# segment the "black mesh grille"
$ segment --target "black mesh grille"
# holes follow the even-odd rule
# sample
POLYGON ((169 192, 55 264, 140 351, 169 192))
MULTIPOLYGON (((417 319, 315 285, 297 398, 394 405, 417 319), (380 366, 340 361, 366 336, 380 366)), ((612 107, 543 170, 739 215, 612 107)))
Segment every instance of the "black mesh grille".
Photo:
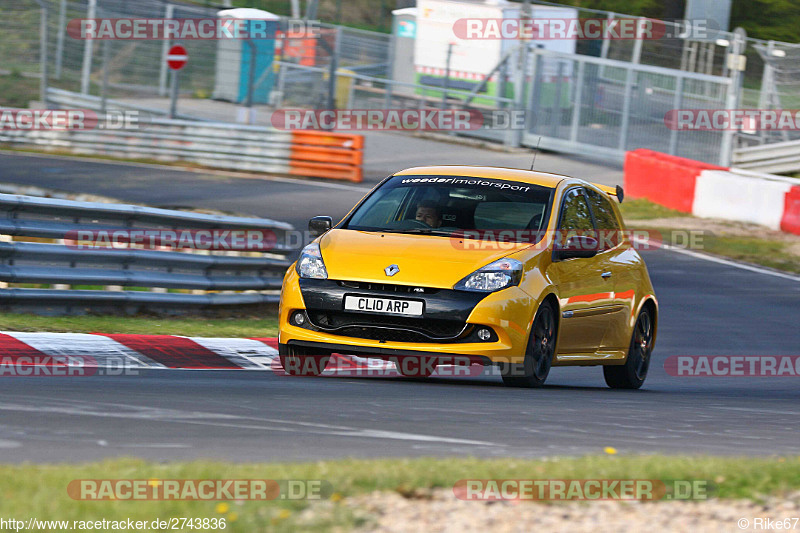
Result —
POLYGON ((465 324, 459 321, 439 320, 363 314, 356 313, 307 310, 308 316, 313 325, 324 330, 334 330, 338 334, 360 338, 401 342, 429 342, 433 340, 450 341, 458 338, 465 328, 465 324))
POLYGON ((370 290, 399 293, 418 294, 435 294, 440 290, 431 288, 378 283, 374 283, 351 281, 339 281, 338 284, 343 287, 354 289, 370 290))

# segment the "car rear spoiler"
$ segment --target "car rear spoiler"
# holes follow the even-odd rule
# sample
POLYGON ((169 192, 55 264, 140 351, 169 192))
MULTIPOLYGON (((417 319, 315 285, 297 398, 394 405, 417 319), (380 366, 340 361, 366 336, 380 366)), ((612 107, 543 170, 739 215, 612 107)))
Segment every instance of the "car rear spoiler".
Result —
POLYGON ((619 203, 622 203, 624 198, 624 191, 622 187, 618 185, 614 187, 593 183, 592 184, 600 189, 607 194, 616 197, 619 203))

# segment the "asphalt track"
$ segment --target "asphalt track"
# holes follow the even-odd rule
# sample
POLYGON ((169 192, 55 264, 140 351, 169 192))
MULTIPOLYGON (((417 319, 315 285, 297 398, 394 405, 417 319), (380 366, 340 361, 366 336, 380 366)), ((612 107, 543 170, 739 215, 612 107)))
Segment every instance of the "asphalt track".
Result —
MULTIPOLYGON (((138 376, 76 378, 0 377, 0 462, 55 462, 92 460, 112 456, 134 456, 162 460, 214 458, 236 461, 316 460, 325 458, 472 455, 480 457, 573 455, 600 452, 611 445, 621 453, 720 454, 797 454, 800 447, 798 377, 746 378, 681 378, 668 376, 662 365, 669 355, 800 355, 800 281, 710 261, 669 250, 644 251, 661 306, 659 335, 649 378, 641 391, 614 391, 606 388, 599 368, 554 369, 546 386, 539 390, 506 389, 497 377, 429 379, 350 377, 294 378, 259 371, 148 371, 138 376)), ((166 189, 179 191, 181 202, 259 214, 282 219, 273 209, 296 202, 293 218, 299 220, 312 208, 306 186, 284 182, 269 182, 274 208, 256 212, 240 185, 226 197, 213 181, 230 179, 170 171, 170 188, 153 178, 154 169, 115 166, 114 172, 84 164, 42 178, 47 161, 31 158, 30 168, 20 170, 17 156, 0 156, 1 179, 68 190, 83 179, 106 183, 107 191, 87 191, 152 204, 155 197, 170 202, 166 189), (195 183, 194 198, 174 181, 180 179, 195 183)))

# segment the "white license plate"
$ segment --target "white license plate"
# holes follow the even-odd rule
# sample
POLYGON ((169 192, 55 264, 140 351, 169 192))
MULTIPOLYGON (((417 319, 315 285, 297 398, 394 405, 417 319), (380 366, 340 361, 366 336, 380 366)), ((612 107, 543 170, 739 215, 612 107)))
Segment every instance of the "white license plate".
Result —
POLYGON ((346 310, 397 315, 420 316, 423 314, 423 303, 419 301, 405 300, 400 300, 388 298, 365 297, 359 296, 345 296, 344 306, 346 310))

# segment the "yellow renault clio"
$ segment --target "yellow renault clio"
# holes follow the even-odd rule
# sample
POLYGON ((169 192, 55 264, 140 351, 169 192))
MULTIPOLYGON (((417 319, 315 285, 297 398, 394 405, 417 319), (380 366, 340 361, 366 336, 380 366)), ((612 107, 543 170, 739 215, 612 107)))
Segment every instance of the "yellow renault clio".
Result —
POLYGON ((595 185, 570 177, 531 171, 486 167, 440 166, 407 169, 383 180, 335 227, 329 217, 314 217, 308 228, 319 237, 305 248, 285 276, 281 293, 279 353, 282 365, 289 375, 316 375, 323 371, 333 353, 394 361, 403 375, 427 377, 438 364, 469 364, 498 365, 505 384, 524 387, 542 386, 552 366, 602 366, 606 383, 613 388, 640 388, 646 377, 656 336, 658 307, 647 269, 624 227, 617 203, 623 199, 622 189, 595 185))

